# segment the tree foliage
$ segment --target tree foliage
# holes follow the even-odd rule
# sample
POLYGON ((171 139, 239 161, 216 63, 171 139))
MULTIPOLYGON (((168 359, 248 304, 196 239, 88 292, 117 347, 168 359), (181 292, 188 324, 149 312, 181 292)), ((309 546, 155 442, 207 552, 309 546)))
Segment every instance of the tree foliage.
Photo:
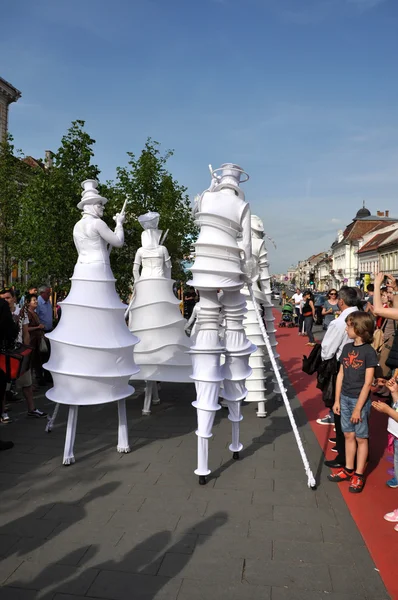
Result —
POLYGON ((0 264, 2 268, 1 278, 2 283, 6 283, 11 272, 13 264, 13 260, 12 245, 15 227, 18 220, 19 212, 20 199, 23 187, 26 184, 29 167, 16 158, 14 154, 13 136, 8 136, 0 145, 0 250, 2 259, 0 264))
POLYGON ((173 151, 160 152, 160 144, 149 137, 138 159, 131 151, 127 153, 129 158, 127 167, 118 167, 116 183, 109 182, 102 189, 103 194, 110 199, 105 211, 108 219, 121 210, 124 200, 128 198, 125 226, 125 244, 122 248, 113 250, 111 256, 112 268, 117 281, 118 291, 125 300, 130 292, 133 265, 135 253, 140 246, 142 229, 137 220, 138 216, 148 211, 157 211, 160 215, 159 227, 164 231, 169 230, 165 244, 172 258, 172 278, 185 280, 185 274, 181 266, 181 261, 189 252, 193 237, 196 232, 191 211, 190 202, 185 188, 176 181, 166 167, 167 160, 173 155, 173 151))
MULTIPOLYGON (((2 180, 15 181, 4 168, 4 175, 0 169, 0 194, 14 200, 19 189, 18 201, 8 202, 13 209, 12 216, 4 217, 4 223, 11 224, 12 240, 8 237, 6 241, 15 258, 23 262, 30 260, 29 279, 37 284, 48 283, 57 290, 67 289, 77 257, 72 235, 74 226, 81 216, 76 206, 81 198, 81 183, 86 179, 98 179, 100 169, 92 162, 94 141, 84 129, 84 121, 76 120, 61 141, 61 146, 53 156, 53 166, 46 169, 38 168, 22 189, 15 183, 15 190, 8 190, 2 180)), ((127 299, 131 290, 132 272, 135 253, 141 245, 141 227, 137 220, 138 216, 150 210, 160 212, 160 228, 169 231, 166 244, 172 258, 172 276, 177 279, 185 279, 181 261, 189 251, 195 229, 186 189, 177 182, 166 168, 166 164, 173 151, 160 152, 159 143, 148 138, 139 157, 128 151, 128 166, 118 168, 116 182, 108 182, 100 186, 100 193, 108 199, 104 218, 112 229, 116 226, 112 218, 119 211, 128 197, 125 226, 125 245, 119 249, 112 249, 111 260, 118 290, 123 299, 127 299)), ((13 148, 9 146, 7 156, 11 160, 13 148)), ((4 226, 0 231, 6 235, 4 226)))
POLYGON ((60 147, 53 157, 53 167, 41 171, 27 185, 22 194, 19 219, 15 229, 15 243, 14 253, 20 259, 32 261, 28 271, 32 280, 39 283, 48 283, 57 290, 69 286, 69 279, 72 274, 77 255, 72 236, 73 228, 80 215, 77 205, 81 198, 81 184, 84 179, 98 178, 99 170, 97 166, 90 163, 94 155, 92 147, 95 142, 84 130, 84 121, 73 121, 71 128, 62 139, 60 147))

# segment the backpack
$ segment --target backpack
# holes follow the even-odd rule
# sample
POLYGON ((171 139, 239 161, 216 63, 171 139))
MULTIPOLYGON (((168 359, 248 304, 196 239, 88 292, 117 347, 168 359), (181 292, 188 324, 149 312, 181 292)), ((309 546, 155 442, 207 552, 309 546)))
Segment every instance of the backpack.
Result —
POLYGON ((310 375, 314 374, 318 369, 322 361, 321 354, 321 344, 316 344, 313 348, 309 356, 303 355, 302 366, 302 371, 307 374, 310 375))

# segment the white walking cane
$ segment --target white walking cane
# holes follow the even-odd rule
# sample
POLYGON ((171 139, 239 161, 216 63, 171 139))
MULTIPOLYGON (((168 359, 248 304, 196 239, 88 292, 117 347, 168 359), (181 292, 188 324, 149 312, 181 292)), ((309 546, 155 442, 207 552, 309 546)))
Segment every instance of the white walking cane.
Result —
POLYGON ((260 314, 259 308, 253 291, 252 284, 248 284, 248 287, 251 299, 255 309, 256 315, 262 334, 271 362, 272 366, 288 415, 305 470, 308 480, 308 487, 314 490, 316 489, 316 482, 310 467, 294 417, 278 367, 276 360, 274 356, 267 332, 260 314))

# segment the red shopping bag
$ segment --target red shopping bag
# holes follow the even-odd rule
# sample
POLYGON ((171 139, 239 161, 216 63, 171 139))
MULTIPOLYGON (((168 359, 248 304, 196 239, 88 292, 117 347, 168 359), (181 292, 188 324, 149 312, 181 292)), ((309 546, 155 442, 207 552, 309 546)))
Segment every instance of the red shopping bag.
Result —
POLYGON ((25 372, 29 370, 31 365, 31 356, 33 348, 22 344, 13 349, 0 352, 0 368, 6 375, 8 381, 14 380, 22 376, 25 372))

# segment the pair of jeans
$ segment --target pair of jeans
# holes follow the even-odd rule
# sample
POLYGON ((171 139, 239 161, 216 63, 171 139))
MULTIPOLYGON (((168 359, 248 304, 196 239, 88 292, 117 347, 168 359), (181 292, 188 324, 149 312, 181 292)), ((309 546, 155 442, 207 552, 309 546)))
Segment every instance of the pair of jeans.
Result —
POLYGON ((305 316, 304 318, 304 322, 305 332, 308 336, 309 340, 310 343, 314 343, 314 336, 312 330, 313 325, 314 321, 312 315, 310 316, 305 316))
POLYGON ((369 437, 369 428, 368 423, 371 405, 370 395, 360 412, 361 420, 355 424, 351 422, 352 414, 359 398, 347 396, 341 393, 340 400, 341 425, 343 433, 355 433, 355 437, 364 439, 369 437))
POLYGON ((300 309, 299 307, 295 307, 295 324, 297 325, 299 324, 300 314, 300 309))

